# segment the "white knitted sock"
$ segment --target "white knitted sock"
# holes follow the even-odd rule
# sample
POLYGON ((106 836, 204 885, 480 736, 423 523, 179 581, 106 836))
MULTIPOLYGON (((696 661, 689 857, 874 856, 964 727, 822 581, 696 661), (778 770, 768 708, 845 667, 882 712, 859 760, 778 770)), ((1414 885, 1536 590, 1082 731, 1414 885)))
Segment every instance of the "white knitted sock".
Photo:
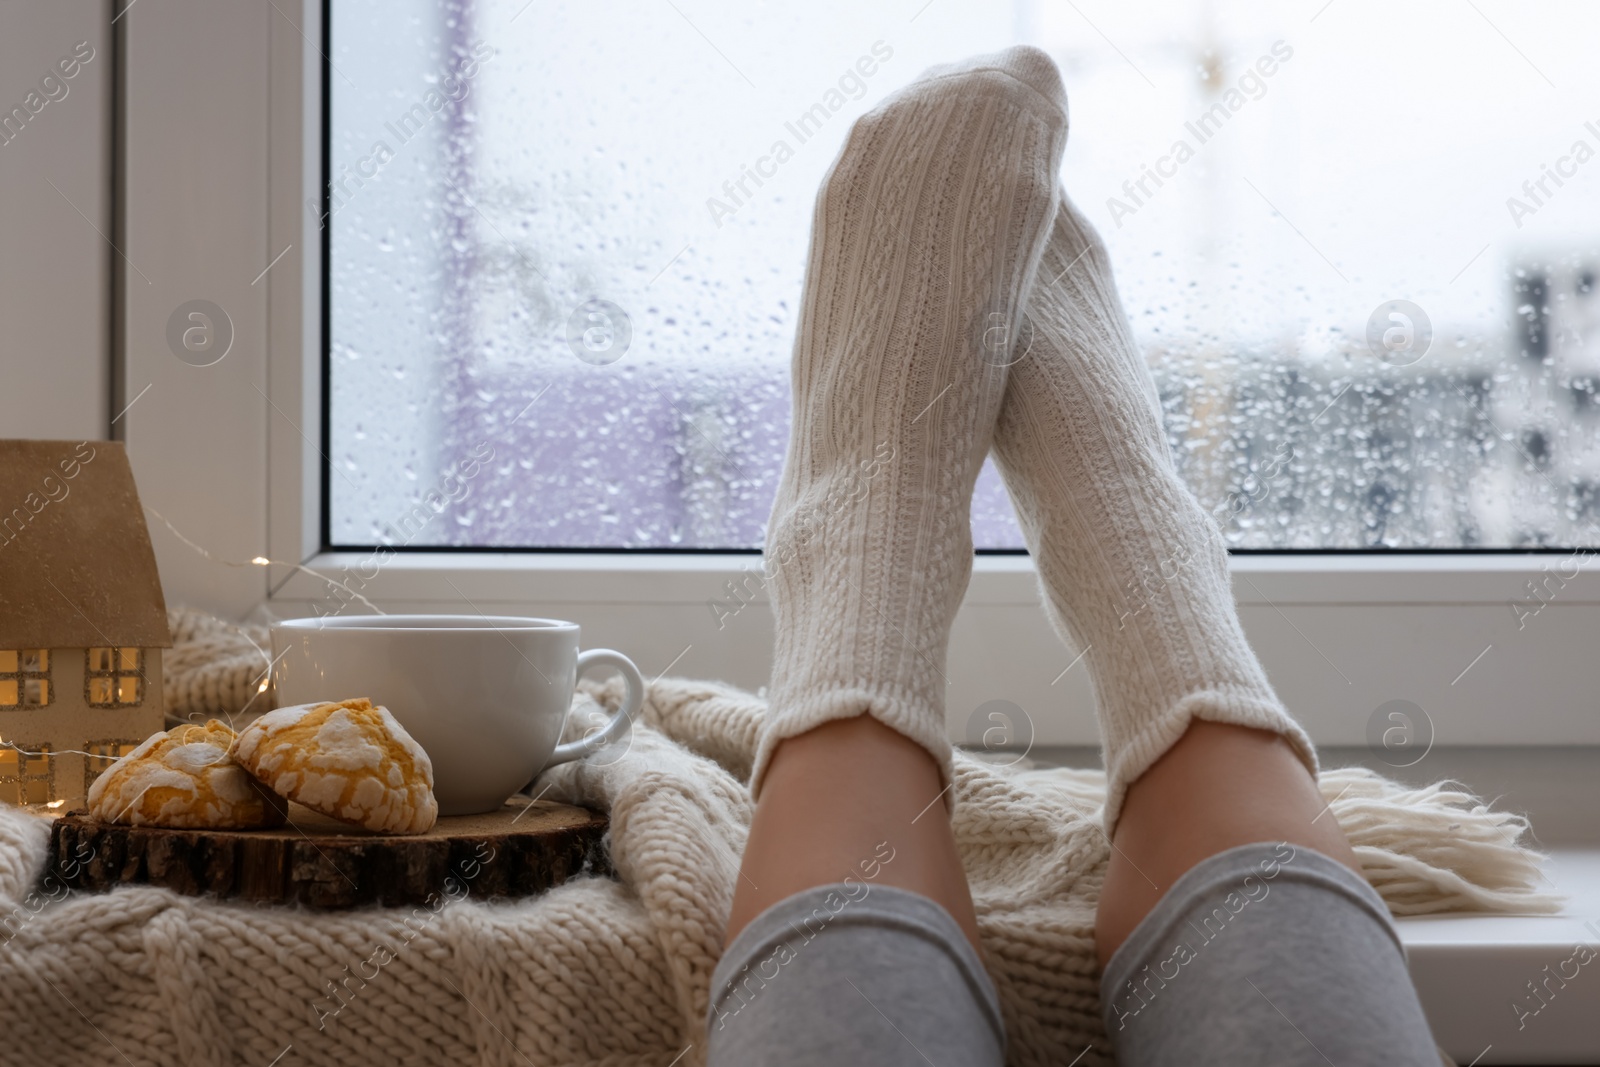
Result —
POLYGON ((1226 551, 1219 527, 1178 477, 1163 433, 1155 385, 1133 339, 1116 291, 1105 246, 1093 228, 1063 194, 1026 312, 1032 328, 1031 347, 1013 365, 995 433, 994 452, 1039 572, 1048 615, 1062 640, 1084 652, 1094 683, 1108 777, 1106 828, 1114 829, 1126 789, 1178 740, 1195 717, 1283 733, 1314 774, 1317 756, 1308 737, 1287 714, 1243 634, 1231 590, 1226 551))
POLYGON ((819 190, 792 370, 793 428, 767 534, 766 557, 777 629, 769 709, 751 778, 757 796, 776 744, 832 720, 868 713, 927 748, 949 778, 950 750, 944 719, 945 663, 950 627, 971 572, 970 499, 1004 392, 1009 348, 1048 233, 1066 128, 1065 95, 1055 65, 1037 49, 1014 48, 929 72, 859 120, 819 190))

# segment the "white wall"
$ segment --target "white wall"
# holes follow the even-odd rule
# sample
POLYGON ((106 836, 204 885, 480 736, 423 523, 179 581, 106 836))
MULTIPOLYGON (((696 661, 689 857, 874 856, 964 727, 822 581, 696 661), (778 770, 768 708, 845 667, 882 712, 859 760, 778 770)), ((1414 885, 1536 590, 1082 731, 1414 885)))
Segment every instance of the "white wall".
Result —
MULTIPOLYGON (((281 245, 268 251, 268 58, 271 42, 286 36, 300 47, 300 29, 288 22, 289 12, 304 20, 295 3, 246 0, 139 0, 120 21, 126 47, 124 185, 128 213, 125 250, 143 273, 127 275, 123 328, 127 395, 150 388, 123 420, 129 455, 143 503, 161 516, 150 518, 151 535, 168 605, 191 605, 234 618, 266 597, 268 574, 247 562, 266 551, 269 412, 266 364, 268 293, 284 263, 263 275, 281 245), (183 359, 168 336, 175 314, 193 301, 207 301, 223 312, 215 327, 231 330, 232 345, 203 359, 183 359)), ((283 409, 275 429, 297 440, 302 431, 314 439, 319 427, 283 409)))
POLYGON ((0 120, 21 107, 28 119, 0 132, 0 178, 0 228, 5 246, 0 265, 0 438, 100 439, 108 435, 111 417, 110 367, 111 225, 111 93, 113 66, 107 0, 32 0, 0 4, 0 120), (72 55, 81 41, 93 55, 70 79, 61 78, 57 62, 72 55), (56 79, 41 89, 40 80, 52 74, 56 79))

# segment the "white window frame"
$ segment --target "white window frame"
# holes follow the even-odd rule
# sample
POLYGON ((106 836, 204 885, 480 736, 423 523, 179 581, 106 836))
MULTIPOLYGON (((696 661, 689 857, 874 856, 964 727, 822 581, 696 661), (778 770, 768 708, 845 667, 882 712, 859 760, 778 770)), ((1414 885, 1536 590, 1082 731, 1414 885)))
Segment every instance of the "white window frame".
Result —
MULTIPOLYGON (((331 577, 365 565, 366 553, 323 553, 320 542, 321 254, 316 218, 305 206, 321 184, 321 0, 229 5, 195 0, 144 0, 119 16, 124 133, 119 175, 124 395, 152 386, 115 428, 128 443, 143 498, 194 545, 151 522, 169 602, 194 604, 228 616, 308 614, 333 607, 331 577), (227 308, 236 331, 231 352, 216 366, 196 369, 173 358, 165 343, 165 320, 178 303, 199 296, 227 308), (301 566, 249 566, 257 555, 301 566)), ((1600 688, 1594 684, 1600 604, 1596 565, 1544 554, 1235 555, 1231 570, 1245 625, 1279 691, 1320 744, 1364 745, 1373 711, 1391 700, 1410 700, 1428 712, 1437 745, 1600 745, 1600 688), (1541 579, 1551 602, 1520 628, 1515 604, 1541 579)), ((381 609, 535 614, 578 620, 587 646, 616 646, 647 672, 718 678, 752 689, 764 684, 770 660, 771 617, 762 597, 719 626, 710 604, 761 564, 754 555, 400 553, 360 590, 381 609)), ((1037 744, 1094 744, 1096 737, 1086 670, 1054 637, 1041 610, 1031 563, 1025 556, 980 556, 951 641, 948 711, 953 737, 965 736, 974 710, 990 700, 1010 700, 1028 712, 1037 744)))

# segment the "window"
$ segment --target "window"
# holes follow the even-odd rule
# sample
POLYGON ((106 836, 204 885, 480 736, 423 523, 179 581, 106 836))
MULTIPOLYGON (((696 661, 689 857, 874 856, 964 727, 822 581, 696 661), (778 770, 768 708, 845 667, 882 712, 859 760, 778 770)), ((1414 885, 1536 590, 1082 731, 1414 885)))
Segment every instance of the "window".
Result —
POLYGON ((52 698, 49 649, 25 649, 21 650, 0 650, 0 709, 35 708, 50 705, 52 698))
MULTIPOLYGON (((1262 333, 1289 358, 1359 337, 1380 301, 1412 299, 1432 317, 1432 348, 1413 368, 1391 368, 1358 342, 1349 367, 1394 390, 1439 359, 1509 335, 1524 304, 1503 264, 1595 239, 1592 162, 1515 227, 1505 201, 1546 163, 1573 166, 1542 146, 1559 119, 1596 145, 1574 103, 1600 99, 1590 5, 1480 0, 1478 13, 1350 0, 1283 7, 1275 31, 1296 53, 1188 165, 1117 228, 1106 205, 1201 114, 1196 40, 1239 73, 1263 53, 1235 41, 1270 15, 1232 0, 1018 5, 971 0, 896 5, 740 5, 694 0, 659 9, 595 0, 613 24, 598 30, 557 0, 534 5, 280 0, 263 21, 254 6, 196 5, 177 21, 140 2, 119 17, 122 143, 117 170, 128 226, 118 248, 159 285, 147 287, 114 250, 99 249, 127 280, 127 322, 157 337, 177 305, 222 278, 243 280, 227 307, 238 335, 225 361, 198 369, 175 356, 142 364, 107 409, 140 458, 140 497, 172 527, 151 519, 168 589, 227 617, 319 614, 336 607, 331 578, 388 612, 418 607, 567 617, 652 671, 720 679, 754 691, 770 680, 764 607, 719 628, 706 604, 749 582, 768 499, 757 457, 775 472, 787 409, 786 353, 797 281, 814 187, 855 113, 934 62, 1027 39, 1051 49, 1073 96, 1065 183, 1112 244, 1120 286, 1142 347, 1191 352, 1181 384, 1196 400, 1177 453, 1190 470, 1213 469, 1230 432, 1269 422, 1272 407, 1256 396, 1230 410, 1220 387, 1238 378, 1233 333, 1262 333), (453 70, 428 71, 444 19, 468 13, 449 33, 498 49, 471 78, 462 123, 484 134, 538 118, 520 156, 550 175, 534 214, 504 202, 488 175, 424 183, 412 157, 443 125, 438 115, 404 144, 386 130, 453 70), (705 206, 880 38, 895 54, 843 108, 718 229, 705 206), (397 154, 344 192, 327 249, 318 223, 327 183, 380 139, 397 154), (487 108, 489 76, 533 49, 548 73, 513 91, 528 118, 487 108), (564 375, 589 374, 596 399, 509 372, 538 354, 564 375), (466 406, 504 403, 510 412, 456 452, 466 406), (1344 286, 1290 222, 1343 270, 1352 287, 1337 301, 1315 285, 1314 268, 1344 286), (1263 293, 1301 315, 1306 328, 1280 330, 1261 312, 1263 293), (548 307, 534 266, 583 296, 548 307), (1265 270, 1246 239, 1267 223, 1280 228, 1265 270), (722 491, 713 443, 752 477, 722 491), (393 525, 392 543, 443 550, 378 556, 365 548, 393 525), (220 40, 241 60, 224 68, 188 62, 220 40), (645 32, 659 54, 637 64, 614 51, 645 32), (666 398, 639 374, 675 352, 666 398), (509 292, 506 264, 525 272, 534 301, 509 292), (637 505, 641 486, 670 493, 653 516, 637 505), (201 226, 214 240, 174 244, 173 226, 201 226), (759 376, 725 387, 732 371, 760 354, 759 376), (1225 207, 1236 229, 1189 230, 1225 207), (458 551, 496 546, 573 547, 571 552, 458 551), (647 399, 673 423, 665 438, 641 407, 647 399), (212 122, 218 93, 249 103, 212 122), (753 91, 695 30, 698 26, 757 86, 753 91), (462 488, 479 443, 496 450, 462 488), (582 224, 569 247, 539 238, 582 224), (629 342, 621 360, 603 364, 612 337, 629 342), (1469 310, 1443 314, 1429 286, 1469 310), (258 554, 293 566, 235 567, 258 554), (201 127, 213 152, 184 151, 201 127), (1483 324, 1452 335, 1441 319, 1483 324), (623 322, 590 297, 624 308, 623 322)), ((1231 565, 1246 627, 1281 695, 1320 744, 1360 744, 1369 713, 1401 695, 1438 715, 1440 745, 1600 744, 1581 636, 1600 629, 1600 608, 1581 579, 1522 630, 1511 605, 1535 607, 1593 555, 1543 551, 1345 553, 1376 464, 1399 477, 1449 412, 1422 404, 1383 441, 1324 432, 1366 386, 1357 382, 1329 412, 1307 410, 1303 438, 1267 445, 1232 496, 1208 490, 1238 547, 1273 543, 1304 551, 1236 552, 1231 565), (1297 491, 1346 527, 1281 508, 1292 478, 1325 478, 1297 491)), ((1001 696, 1028 712, 1041 744, 1096 744, 1087 674, 1049 630, 1028 559, 1001 551, 979 557, 951 646, 951 722, 1001 696)), ((1503 376, 1544 365, 1515 358, 1494 369, 1490 456, 1521 463, 1519 384, 1503 376)), ((1476 485, 1529 492, 1510 513, 1528 527, 1566 477, 1516 468, 1476 485)), ((973 511, 977 544, 1003 547, 1010 509, 987 473, 973 511)), ((1547 414, 1553 464, 1584 439, 1568 392, 1547 414)), ((1434 492, 1424 506, 1454 522, 1463 502, 1434 492)), ((1518 538, 1496 534, 1477 549, 1513 548, 1518 538)), ((464 170, 495 155, 452 154, 464 170)))
POLYGON ((144 685, 142 652, 139 648, 97 647, 86 650, 85 690, 87 703, 94 707, 118 707, 135 706, 142 702, 144 685))
POLYGON ((0 747, 0 801, 18 805, 45 805, 55 800, 54 775, 50 745, 19 744, 15 747, 0 747))
MULTIPOLYGON (((1594 544, 1600 516, 1600 196, 1600 126, 1576 104, 1600 77, 1574 48, 1600 33, 1600 8, 1572 2, 1465 18, 1407 9, 1375 40, 1368 11, 1303 12, 1234 0, 1166 0, 1161 15, 1116 5, 942 4, 908 24, 839 0, 761 10, 496 0, 414 3, 332 0, 330 38, 328 535, 333 545, 751 549, 760 545, 788 431, 787 369, 814 189, 856 115, 935 61, 1027 39, 1058 59, 1074 103, 1065 185, 1109 241, 1128 313, 1157 380, 1180 469, 1238 549, 1524 548, 1594 544)), ((1001 484, 987 469, 973 507, 979 547, 1022 545, 1001 484)))
POLYGON ((86 751, 84 786, 85 794, 96 778, 111 766, 115 761, 132 752, 141 743, 137 740, 125 739, 113 739, 111 740, 90 741, 84 745, 86 751))

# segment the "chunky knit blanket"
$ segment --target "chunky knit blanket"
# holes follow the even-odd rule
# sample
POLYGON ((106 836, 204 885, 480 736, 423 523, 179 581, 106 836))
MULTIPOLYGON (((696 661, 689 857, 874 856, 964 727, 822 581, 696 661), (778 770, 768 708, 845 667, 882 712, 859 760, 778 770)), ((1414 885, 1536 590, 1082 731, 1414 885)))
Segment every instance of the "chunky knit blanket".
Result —
MULTIPOLYGON (((688 1065, 703 1062, 708 993, 752 809, 746 785, 765 705, 760 698, 718 683, 658 679, 630 738, 582 762, 553 769, 535 785, 542 796, 607 810, 615 878, 581 878, 531 900, 474 901, 469 876, 441 887, 432 906, 322 913, 186 897, 161 889, 129 886, 101 896, 69 891, 45 869, 48 823, 0 805, 0 1048, 33 1064, 271 1064, 688 1065)), ((972 885, 988 966, 1001 993, 1012 1064, 1110 1063, 1099 1014, 1092 922, 1109 849, 1096 817, 1105 793, 1100 772, 1002 767, 957 753, 954 829, 972 885)), ((1454 910, 1543 911, 1554 901, 1536 892, 1537 856, 1517 844, 1527 823, 1446 784, 1411 791, 1366 771, 1332 770, 1321 786, 1376 888, 1397 915, 1454 910)), ((621 699, 620 683, 584 684, 568 731, 584 730, 621 699)), ((235 686, 245 700, 255 685, 235 686)))

